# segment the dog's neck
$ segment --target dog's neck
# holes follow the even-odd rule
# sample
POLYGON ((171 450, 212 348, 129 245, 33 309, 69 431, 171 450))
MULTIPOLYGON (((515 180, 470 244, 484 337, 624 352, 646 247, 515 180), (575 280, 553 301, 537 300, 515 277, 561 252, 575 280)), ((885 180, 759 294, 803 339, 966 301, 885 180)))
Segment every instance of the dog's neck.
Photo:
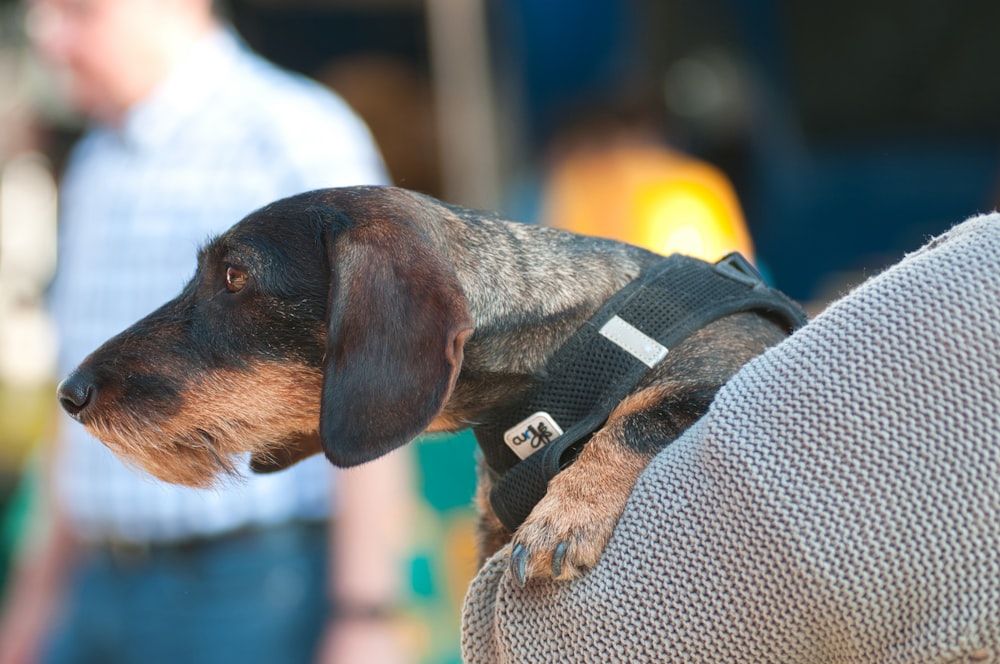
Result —
POLYGON ((521 393, 554 352, 615 293, 639 275, 642 269, 661 258, 653 253, 618 242, 590 238, 536 226, 479 217, 456 216, 436 225, 430 234, 448 233, 438 245, 452 262, 468 302, 476 329, 465 344, 463 368, 442 419, 456 429, 475 423, 479 414, 521 393))

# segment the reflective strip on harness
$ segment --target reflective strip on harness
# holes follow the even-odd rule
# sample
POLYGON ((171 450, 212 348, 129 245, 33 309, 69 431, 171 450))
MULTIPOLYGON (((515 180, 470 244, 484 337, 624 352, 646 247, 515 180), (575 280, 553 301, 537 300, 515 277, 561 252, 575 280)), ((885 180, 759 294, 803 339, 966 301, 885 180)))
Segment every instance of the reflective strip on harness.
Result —
POLYGON ((599 333, 641 361, 651 369, 655 366, 669 353, 667 348, 618 316, 614 316, 600 329, 599 333))

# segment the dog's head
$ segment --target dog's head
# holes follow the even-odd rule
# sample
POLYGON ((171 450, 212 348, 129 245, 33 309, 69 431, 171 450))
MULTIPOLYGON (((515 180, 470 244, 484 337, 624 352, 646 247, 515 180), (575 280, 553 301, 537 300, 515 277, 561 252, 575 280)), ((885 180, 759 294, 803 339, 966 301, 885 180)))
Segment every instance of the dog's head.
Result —
POLYGON ((119 455, 163 480, 195 486, 208 486, 220 473, 233 472, 239 455, 249 453, 254 471, 275 471, 322 450, 335 465, 350 466, 368 461, 408 442, 428 428, 447 402, 461 367, 464 344, 474 325, 456 273, 413 218, 418 207, 426 216, 427 199, 391 187, 363 187, 310 192, 279 201, 250 215, 200 250, 196 274, 177 297, 96 349, 58 388, 59 399, 67 411, 119 455))

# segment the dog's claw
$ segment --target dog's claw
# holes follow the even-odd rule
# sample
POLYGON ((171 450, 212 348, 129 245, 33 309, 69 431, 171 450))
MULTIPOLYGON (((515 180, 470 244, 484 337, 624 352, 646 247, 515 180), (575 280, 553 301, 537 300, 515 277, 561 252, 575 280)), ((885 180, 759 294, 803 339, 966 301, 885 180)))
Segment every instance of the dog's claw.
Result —
POLYGON ((526 584, 527 570, 527 566, 529 555, 526 547, 521 542, 514 545, 511 555, 510 568, 513 576, 518 585, 522 587, 526 584))
POLYGON ((568 543, 565 541, 560 541, 554 550, 551 564, 552 578, 558 578, 562 573, 563 565, 568 549, 568 543))

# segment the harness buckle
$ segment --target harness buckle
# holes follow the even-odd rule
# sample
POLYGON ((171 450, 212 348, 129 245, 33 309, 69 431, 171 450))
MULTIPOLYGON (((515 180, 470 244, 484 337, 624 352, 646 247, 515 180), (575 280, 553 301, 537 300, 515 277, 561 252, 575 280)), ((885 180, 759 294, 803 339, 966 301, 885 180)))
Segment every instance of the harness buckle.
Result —
POLYGON ((753 288, 764 285, 763 278, 753 265, 741 254, 737 252, 731 252, 716 262, 713 266, 716 272, 733 280, 753 288))

